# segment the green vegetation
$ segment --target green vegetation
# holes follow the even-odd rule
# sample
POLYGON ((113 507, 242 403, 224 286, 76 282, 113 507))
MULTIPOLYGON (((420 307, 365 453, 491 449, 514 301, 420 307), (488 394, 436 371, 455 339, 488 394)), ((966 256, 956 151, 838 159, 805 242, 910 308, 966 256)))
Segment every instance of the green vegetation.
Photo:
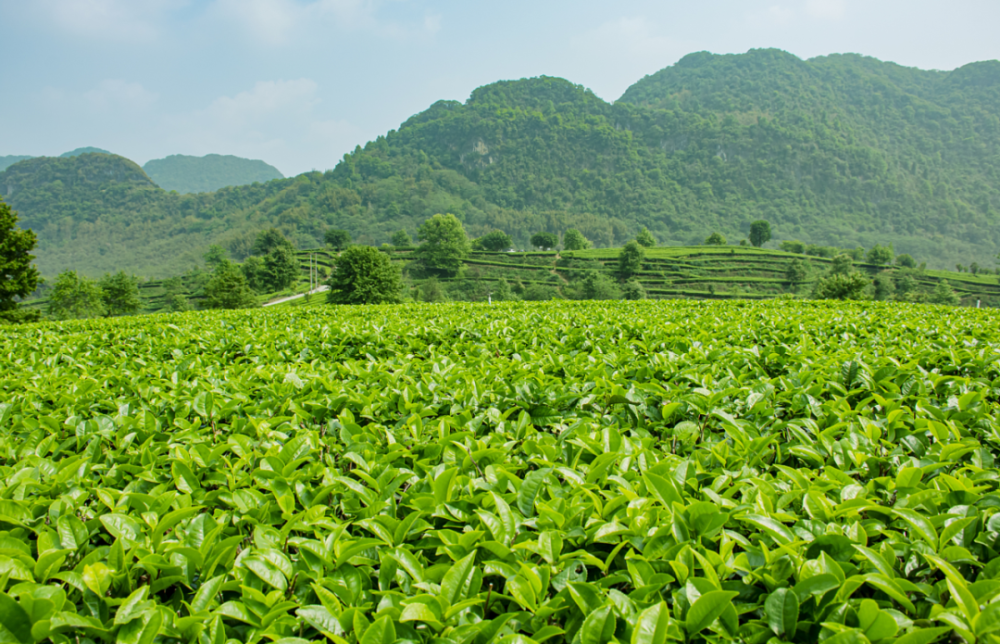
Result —
POLYGON ((227 187, 240 186, 257 182, 264 183, 272 180, 284 178, 280 171, 263 161, 247 159, 229 155, 210 154, 203 157, 180 155, 172 155, 165 158, 148 161, 143 167, 144 172, 159 186, 168 191, 175 191, 182 194, 211 192, 227 187))
POLYGON ((345 644, 520 642, 581 643, 990 641, 997 632, 1000 565, 997 379, 998 321, 994 312, 913 305, 777 302, 644 302, 316 307, 95 320, 12 327, 0 337, 0 545, 0 620, 7 642, 338 642, 345 644))
POLYGON ((327 245, 339 251, 351 244, 351 236, 349 232, 345 230, 331 228, 326 230, 324 233, 324 240, 327 245))
POLYGON ((210 243, 223 245, 263 226, 278 226, 300 249, 320 246, 326 228, 348 230, 357 244, 380 246, 401 228, 412 231, 435 213, 454 213, 474 239, 496 229, 510 233, 517 248, 527 248, 531 233, 557 234, 574 227, 597 247, 621 246, 645 226, 661 245, 698 245, 714 231, 730 239, 747 239, 752 221, 769 221, 773 246, 792 239, 813 247, 891 246, 899 253, 924 258, 933 269, 974 262, 992 268, 1000 245, 1000 132, 994 107, 1000 98, 1000 61, 977 63, 949 72, 921 71, 848 54, 804 61, 780 51, 757 50, 739 56, 694 54, 630 87, 613 105, 562 79, 540 78, 498 83, 477 89, 465 104, 442 100, 392 131, 349 154, 331 171, 194 195, 174 195, 157 189, 135 165, 112 155, 87 154, 71 159, 30 159, 0 172, 0 190, 39 237, 39 267, 46 276, 68 267, 93 276, 122 269, 151 277, 177 274, 196 265, 210 243))
POLYGON ((86 154, 102 154, 111 155, 112 153, 103 149, 91 146, 87 146, 85 147, 77 148, 71 151, 61 154, 59 158, 70 158, 80 156, 86 154))
POLYGON ((371 247, 365 246, 352 246, 339 255, 336 266, 328 282, 330 289, 328 293, 327 301, 333 304, 377 304, 396 303, 400 301, 402 286, 399 267, 393 264, 387 255, 371 247))
POLYGON ((470 244, 462 223, 452 214, 442 215, 438 213, 423 223, 418 230, 418 239, 422 242, 415 253, 425 271, 441 276, 454 276, 462 265, 462 260, 469 254, 470 244))
POLYGON ((39 273, 33 265, 34 256, 31 254, 37 242, 36 236, 29 230, 21 230, 18 226, 18 215, 0 198, 0 325, 13 322, 32 321, 37 318, 37 312, 26 312, 19 304, 36 289, 39 282, 39 273))
POLYGON ((104 314, 101 291, 96 282, 85 276, 78 275, 76 271, 67 270, 58 275, 49 294, 46 311, 47 316, 56 320, 80 319, 100 316, 104 314))
POLYGON ((10 155, 6 156, 0 156, 0 173, 8 167, 16 163, 32 158, 31 156, 15 155, 10 155))

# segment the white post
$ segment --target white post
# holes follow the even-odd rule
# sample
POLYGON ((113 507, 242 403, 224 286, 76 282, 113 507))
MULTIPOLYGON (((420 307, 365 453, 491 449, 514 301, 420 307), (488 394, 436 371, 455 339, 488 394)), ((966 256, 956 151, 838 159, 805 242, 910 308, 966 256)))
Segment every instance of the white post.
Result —
POLYGON ((980 301, 981 300, 977 299, 977 309, 980 308, 980 301))

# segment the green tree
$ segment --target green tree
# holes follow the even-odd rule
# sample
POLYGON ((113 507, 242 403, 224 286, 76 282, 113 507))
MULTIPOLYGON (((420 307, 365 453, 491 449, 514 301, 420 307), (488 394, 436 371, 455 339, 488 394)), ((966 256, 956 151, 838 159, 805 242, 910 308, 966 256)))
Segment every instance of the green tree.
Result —
POLYGON ((633 278, 625 282, 622 288, 623 299, 628 300, 637 300, 646 299, 647 294, 641 283, 637 279, 633 278))
POLYGON ((31 253, 37 242, 36 234, 30 230, 22 230, 17 227, 18 215, 7 204, 0 200, 0 323, 7 323, 34 321, 38 319, 37 311, 27 312, 20 308, 20 301, 36 290, 40 279, 38 271, 32 264, 34 257, 31 253))
POLYGON ((135 276, 131 276, 122 271, 112 275, 107 274, 101 279, 98 285, 101 292, 101 297, 104 307, 105 314, 110 317, 135 314, 141 306, 138 281, 135 276))
POLYGON ((624 279, 628 279, 634 275, 640 270, 645 255, 644 248, 636 241, 634 240, 627 243, 619 253, 618 262, 619 275, 624 279))
POLYGON ((509 283, 505 278, 500 278, 496 292, 493 295, 493 299, 500 301, 512 301, 517 299, 513 292, 509 283))
POLYGON ((545 232, 538 232, 531 236, 530 243, 535 247, 541 250, 546 250, 555 248, 558 243, 558 238, 556 234, 545 232))
POLYGON ((644 247, 648 248, 656 246, 657 242, 655 238, 645 225, 635 238, 637 242, 644 247))
POLYGON ((420 297, 421 301, 429 303, 445 302, 448 301, 447 295, 436 278, 430 278, 421 285, 420 292, 420 297))
POLYGON ((591 247, 591 242, 578 230, 574 228, 567 229, 563 236, 563 248, 568 251, 583 250, 591 247))
POLYGON ((723 246, 727 244, 727 240, 722 234, 717 232, 713 232, 705 239, 704 244, 706 245, 723 246))
POLYGON ((756 247, 760 247, 765 243, 771 239, 772 233, 769 222, 765 220, 758 220, 751 223, 749 238, 750 243, 756 247))
POLYGON ((252 251, 252 255, 265 256, 269 254, 278 247, 284 246, 294 250, 294 245, 276 228, 271 228, 259 231, 254 242, 252 251))
POLYGON ((210 268, 213 268, 223 261, 228 259, 228 251, 220 245, 212 244, 203 255, 203 259, 210 268))
POLYGON ((240 266, 246 280, 251 289, 258 293, 265 293, 268 289, 268 284, 267 273, 264 259, 256 255, 247 257, 240 266))
POLYGON ((293 250, 286 246, 279 246, 270 252, 264 259, 264 269, 267 288, 272 291, 279 291, 289 288, 297 281, 300 271, 297 258, 293 250))
POLYGON ((956 292, 952 289, 949 283, 945 280, 940 280, 931 293, 928 300, 931 304, 936 304, 956 306, 960 303, 960 298, 956 292))
POLYGON ((780 243, 779 248, 783 251, 791 253, 802 254, 806 253, 806 246, 803 242, 796 240, 785 240, 780 243))
POLYGON ((348 246, 352 241, 350 233, 345 230, 329 228, 324 233, 324 240, 327 245, 338 251, 348 246))
POLYGON ((852 272, 853 261, 850 255, 845 254, 841 254, 834 257, 830 271, 833 274, 845 275, 852 272))
POLYGON ((892 300, 895 293, 895 285, 890 274, 886 272, 881 272, 873 279, 873 299, 878 300, 892 300))
POLYGON ((190 302, 186 295, 182 279, 179 277, 174 277, 163 281, 163 287, 165 294, 165 309, 171 312, 179 312, 191 310, 190 302))
POLYGON ((438 214, 423 222, 418 231, 418 237, 422 242, 414 253, 425 269, 432 273, 448 276, 452 276, 457 273, 469 251, 469 241, 461 221, 451 214, 438 214))
POLYGON ((351 246, 342 252, 327 283, 331 289, 328 293, 327 301, 332 304, 379 304, 396 303, 400 301, 403 286, 399 267, 391 263, 389 256, 370 246, 351 246))
POLYGON ((78 275, 76 271, 66 270, 58 275, 49 296, 47 312, 49 316, 59 320, 86 318, 103 315, 102 298, 101 291, 95 282, 83 276, 78 275))
POLYGON ((496 252, 505 250, 511 248, 513 242, 511 237, 501 230, 494 230, 481 237, 478 239, 479 245, 483 250, 496 252))
POLYGON ((907 268, 916 268, 916 262, 912 256, 908 254, 901 254, 896 257, 895 263, 899 266, 907 268))
POLYGON ((579 292, 581 298, 588 300, 612 300, 621 298, 621 291, 611 278, 606 274, 596 270, 589 270, 586 274, 581 282, 579 292))
POLYGON ((817 281, 813 291, 812 298, 817 299, 859 300, 865 299, 867 287, 871 284, 865 276, 858 272, 849 273, 833 273, 817 281))
POLYGON ((801 260, 795 259, 789 265, 786 275, 787 280, 793 284, 797 284, 806 280, 808 276, 808 272, 806 266, 801 260))
POLYGON ((230 309, 249 308, 257 305, 256 298, 239 266, 227 260, 225 260, 216 266, 205 286, 205 308, 216 309, 230 309))
POLYGON ((408 247, 412 246, 412 238, 406 230, 401 229, 392 234, 391 243, 394 247, 408 247))
POLYGON ((523 295, 523 299, 527 301, 547 301, 551 300, 562 299, 556 287, 543 284, 533 283, 526 288, 523 295))
POLYGON ((909 274, 904 274, 897 276, 895 283, 895 288, 898 298, 906 298, 907 295, 917 290, 918 285, 915 279, 909 274))
POLYGON ((980 267, 977 262, 972 262, 969 266, 969 272, 974 275, 977 275, 980 271, 980 267))
POLYGON ((893 261, 894 253, 892 245, 884 246, 877 244, 869 250, 867 254, 867 261, 872 264, 879 265, 885 265, 890 263, 893 261))

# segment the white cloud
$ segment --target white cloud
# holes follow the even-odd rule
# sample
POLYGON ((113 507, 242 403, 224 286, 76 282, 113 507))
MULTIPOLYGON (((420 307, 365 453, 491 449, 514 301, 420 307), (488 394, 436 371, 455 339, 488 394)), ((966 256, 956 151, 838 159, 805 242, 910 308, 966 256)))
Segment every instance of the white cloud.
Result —
POLYGON ((187 4, 187 0, 34 0, 29 9, 56 26, 61 31, 86 38, 135 43, 147 42, 158 37, 164 14, 187 4))
POLYGON ((117 79, 108 79, 103 81, 95 88, 83 93, 82 97, 95 109, 104 111, 113 108, 138 109, 146 108, 157 101, 159 95, 144 88, 141 84, 117 79))
POLYGON ((217 99, 203 113, 225 127, 241 127, 257 123, 276 114, 287 117, 295 113, 309 112, 319 101, 316 95, 318 86, 314 80, 304 78, 295 80, 264 81, 256 83, 252 90, 240 93, 232 97, 224 96, 217 99))
POLYGON ((805 8, 807 13, 812 17, 827 20, 838 20, 843 17, 846 11, 846 5, 845 0, 807 0, 805 8))

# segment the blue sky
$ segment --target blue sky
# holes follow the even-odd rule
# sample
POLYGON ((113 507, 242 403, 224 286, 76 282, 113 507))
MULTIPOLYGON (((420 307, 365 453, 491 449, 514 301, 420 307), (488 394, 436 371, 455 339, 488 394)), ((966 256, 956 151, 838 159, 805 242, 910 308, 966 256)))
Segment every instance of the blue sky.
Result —
POLYGON ((588 87, 608 101, 617 99, 629 85, 695 51, 733 53, 759 47, 779 47, 804 58, 831 53, 854 52, 927 69, 951 69, 973 61, 1000 58, 1000 3, 995 0, 802 0, 598 1, 347 0, 0 0, 2 81, 0 154, 52 155, 91 144, 142 162, 172 154, 232 154, 266 160, 287 175, 332 168, 346 151, 393 128, 439 99, 465 100, 474 88, 498 80, 544 75, 560 76, 588 87))

